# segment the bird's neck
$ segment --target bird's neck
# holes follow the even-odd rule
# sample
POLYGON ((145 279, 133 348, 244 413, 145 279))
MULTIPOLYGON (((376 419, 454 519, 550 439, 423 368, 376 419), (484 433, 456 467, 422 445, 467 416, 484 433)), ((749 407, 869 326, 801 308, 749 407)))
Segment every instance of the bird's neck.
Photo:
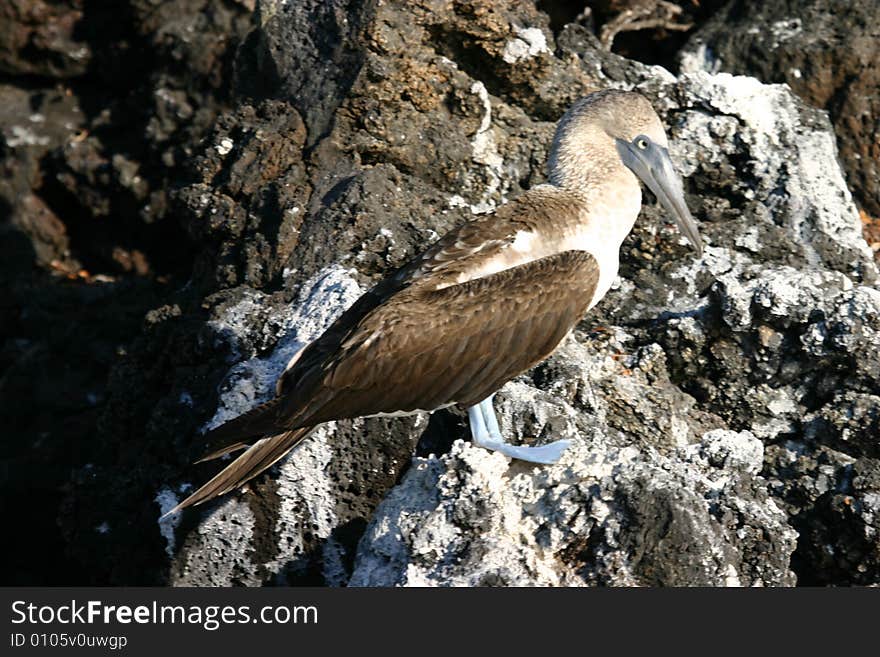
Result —
POLYGON ((580 209, 577 229, 583 239, 618 249, 633 227, 641 208, 641 187, 637 177, 621 162, 616 150, 613 154, 597 149, 578 148, 569 150, 561 149, 550 163, 550 184, 574 200, 580 209))
POLYGON ((632 229, 640 211, 642 198, 640 183, 634 174, 623 164, 610 139, 601 139, 595 134, 593 139, 564 139, 555 141, 549 164, 550 184, 575 202, 578 208, 576 223, 572 223, 565 232, 561 250, 573 249, 587 251, 595 257, 599 265, 600 276, 590 308, 607 293, 616 277, 619 264, 619 252, 623 241, 632 229))
MULTIPOLYGON (((576 119, 570 120, 563 118, 558 127, 551 146, 548 161, 549 183, 580 199, 585 207, 591 211, 600 207, 611 208, 621 200, 628 201, 634 198, 640 198, 640 186, 633 173, 623 164, 613 138, 597 123, 585 123, 576 119)), ((621 241, 631 228, 631 224, 626 226, 621 241)))
POLYGON ((616 174, 616 170, 623 166, 613 140, 598 124, 589 124, 585 125, 563 119, 558 127, 549 151, 548 166, 549 179, 552 184, 574 191, 595 187, 600 187, 607 176, 616 174))

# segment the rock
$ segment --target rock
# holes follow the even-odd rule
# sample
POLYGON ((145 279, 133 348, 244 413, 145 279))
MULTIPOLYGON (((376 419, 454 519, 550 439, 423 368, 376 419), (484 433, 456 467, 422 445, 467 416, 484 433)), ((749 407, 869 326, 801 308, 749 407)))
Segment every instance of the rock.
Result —
MULTIPOLYGON (((9 520, 29 539, 9 548, 9 583, 53 584, 107 581, 111 571, 122 581, 156 581, 155 563, 139 558, 152 544, 132 529, 127 543, 121 540, 132 512, 121 502, 111 524, 78 525, 80 508, 106 509, 106 488, 88 503, 66 490, 73 467, 87 490, 93 473, 111 472, 120 451, 105 456, 98 420, 115 394, 108 376, 133 346, 149 310, 182 302, 172 293, 185 285, 191 271, 192 249, 183 226, 166 214, 168 193, 182 174, 173 165, 187 158, 223 102, 238 34, 246 32, 251 15, 242 3, 205 1, 84 3, 15 1, 0 7, 0 67, 5 73, 0 90, 0 276, 5 292, 0 315, 0 366, 3 383, 0 417, 15 440, 3 457, 4 493, 12 498, 27 497, 29 504, 9 509, 9 520), (105 565, 94 568, 93 549, 110 559, 105 565)), ((115 451, 135 444, 134 431, 110 439, 115 451)), ((164 352, 158 345, 148 369, 160 361, 164 352)), ((123 475, 118 483, 122 490, 133 481, 123 475)), ((139 371, 128 383, 150 379, 139 371)), ((144 405, 157 402, 143 389, 144 405)), ((127 493, 134 498, 142 493, 135 484, 127 493)))
POLYGON ((338 0, 330 2, 319 0, 291 3, 280 0, 265 0, 259 3, 256 16, 259 27, 251 33, 238 58, 236 76, 237 88, 242 95, 259 98, 272 97, 290 102, 304 118, 308 133, 307 143, 311 147, 328 132, 337 109, 346 96, 362 65, 364 56, 363 36, 373 18, 374 2, 361 0, 353 4, 338 0))
MULTIPOLYGON (((876 584, 880 579, 877 530, 878 273, 840 169, 829 117, 797 99, 786 87, 722 73, 691 71, 678 76, 603 52, 588 29, 572 24, 551 32, 547 16, 530 3, 471 0, 444 5, 420 0, 409 3, 259 3, 251 23, 241 4, 130 3, 132 42, 149 44, 157 59, 125 101, 93 103, 82 139, 25 146, 47 182, 39 195, 67 227, 122 217, 121 227, 143 225, 146 237, 114 257, 115 242, 70 237, 71 258, 138 270, 170 277, 137 316, 139 335, 120 342, 93 421, 74 444, 85 449, 67 482, 57 520, 71 579, 79 583, 208 585, 311 584, 696 584, 709 585, 876 584), (503 389, 495 399, 503 431, 514 440, 539 443, 569 436, 576 444, 555 468, 531 467, 470 446, 462 414, 445 410, 428 417, 342 421, 318 429, 301 447, 242 490, 160 524, 159 515, 224 463, 190 464, 203 452, 203 429, 268 397, 275 375, 296 351, 362 291, 459 223, 494 208, 541 181, 555 122, 574 98, 612 85, 646 93, 669 128, 670 146, 707 245, 700 261, 651 199, 622 250, 621 275, 610 292, 550 359, 503 389)), ((45 252, 66 248, 50 230, 45 252)), ((25 449, 15 462, 38 469, 25 449)), ((33 189, 28 179, 4 188, 33 189)), ((68 480, 66 464, 53 481, 68 480)))
MULTIPOLYGON (((609 77, 607 84, 639 89, 666 110, 673 140, 671 150, 688 179, 709 243, 702 263, 668 255, 667 238, 657 244, 655 230, 643 223, 623 248, 634 256, 623 267, 624 278, 587 323, 616 324, 614 338, 605 344, 577 333, 576 338, 595 359, 617 357, 623 366, 611 373, 594 364, 577 374, 569 364, 561 381, 552 379, 556 359, 587 363, 584 353, 556 355, 533 375, 539 388, 554 389, 573 406, 550 414, 529 394, 511 390, 513 408, 526 403, 535 410, 518 415, 505 429, 525 424, 540 441, 580 434, 587 446, 573 456, 575 463, 608 462, 610 499, 638 499, 633 517, 622 511, 615 519, 624 527, 676 515, 643 506, 654 502, 675 509, 673 502, 686 497, 689 510, 701 509, 683 472, 676 484, 646 473, 640 481, 663 481, 668 489, 662 496, 648 483, 637 489, 629 478, 639 469, 620 453, 605 454, 603 430, 618 429, 621 442, 645 459, 668 458, 682 468, 696 439, 703 463, 755 473, 763 470, 756 435, 768 446, 805 432, 804 412, 823 405, 831 387, 868 391, 876 387, 874 358, 865 358, 876 322, 876 290, 858 283, 873 283, 878 275, 859 232, 858 215, 836 163, 836 152, 827 118, 798 102, 786 89, 724 74, 691 73, 677 80, 664 71, 637 66, 598 53, 579 29, 569 27, 560 36, 560 49, 576 52, 587 67, 609 77), (839 326, 841 351, 825 352, 828 321, 839 326), (570 390, 590 389, 589 404, 580 406, 570 390), (579 411, 595 418, 577 430, 579 411), (705 415, 720 429, 705 433, 705 415), (830 373, 859 372, 847 381, 830 373), (749 436, 737 451, 735 436, 749 436), (561 423, 549 417, 576 418, 561 423), (816 332, 816 348, 807 338, 816 332), (658 299, 653 290, 669 291, 658 299), (675 355, 682 346, 688 357, 675 355)), ((591 527, 577 527, 581 545, 571 535, 543 545, 538 539, 544 517, 570 519, 558 497, 536 512, 534 504, 548 480, 567 491, 595 484, 596 475, 577 485, 557 471, 573 467, 568 460, 549 471, 509 473, 506 466, 479 468, 454 451, 452 455, 422 463, 380 507, 359 548, 352 584, 528 584, 615 583, 792 584, 795 578, 779 563, 788 565, 795 535, 790 526, 827 535, 817 509, 802 505, 789 519, 766 513, 767 489, 753 475, 746 478, 757 489, 732 503, 738 515, 764 527, 748 532, 758 541, 769 535, 771 547, 738 548, 731 538, 720 539, 726 550, 709 548, 720 530, 707 516, 688 525, 687 537, 706 536, 701 553, 719 555, 713 565, 671 559, 676 531, 653 542, 641 531, 638 552, 621 532, 596 535, 591 527), (588 567, 565 568, 573 544, 588 567), (628 565, 633 554, 639 554, 639 566, 628 565)), ((794 560, 809 579, 817 553, 794 560)), ((580 494, 585 510, 604 494, 580 494)), ((723 518, 725 502, 713 497, 710 506, 723 518)), ((874 560, 863 571, 875 578, 874 560)))
POLYGON ((52 150, 60 147, 75 136, 76 132, 84 123, 84 116, 76 100, 57 89, 26 90, 6 84, 0 86, 0 123, 2 127, 2 150, 0 154, 0 204, 7 208, 9 221, 2 226, 10 241, 18 239, 23 250, 29 252, 14 260, 20 264, 10 270, 20 271, 31 267, 31 253, 36 265, 50 267, 52 262, 64 263, 67 269, 75 269, 70 252, 70 239, 66 225, 57 215, 51 204, 39 191, 44 184, 40 163, 52 150))
POLYGON ((3 28, 0 32, 0 70, 8 74, 71 77, 85 73, 92 57, 92 51, 88 43, 77 37, 76 28, 82 21, 84 13, 84 1, 80 0, 64 3, 48 2, 44 0, 11 0, 0 7, 0 24, 3 28))
POLYGON ((880 75, 875 64, 880 55, 876 32, 880 9, 875 3, 863 3, 846 0, 775 0, 758 4, 732 0, 692 36, 682 55, 682 67, 687 70, 699 69, 752 75, 766 82, 787 83, 796 94, 813 106, 826 109, 830 114, 836 130, 841 159, 858 202, 871 215, 880 217, 880 130, 876 118, 880 112, 880 75))
POLYGON ((793 585, 794 577, 787 565, 797 537, 784 514, 768 496, 763 480, 755 475, 762 465, 763 445, 751 434, 717 430, 704 434, 702 443, 663 456, 654 450, 618 446, 599 430, 567 453, 552 469, 511 465, 505 457, 459 442, 442 458, 417 459, 401 484, 382 502, 362 541, 350 586, 620 585, 793 585))
POLYGON ((877 482, 878 460, 869 458, 853 458, 844 452, 831 449, 814 440, 790 441, 768 448, 765 469, 768 473, 771 493, 784 505, 794 525, 799 527, 798 547, 792 556, 792 567, 799 573, 798 584, 809 586, 830 585, 875 585, 879 574, 877 511, 878 489, 877 482))

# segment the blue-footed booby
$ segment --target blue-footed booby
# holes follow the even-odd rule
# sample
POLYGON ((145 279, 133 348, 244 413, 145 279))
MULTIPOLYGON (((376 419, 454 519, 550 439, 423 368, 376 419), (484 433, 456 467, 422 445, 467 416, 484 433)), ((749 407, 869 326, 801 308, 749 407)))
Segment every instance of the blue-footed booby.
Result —
POLYGON ((414 413, 458 405, 467 409, 473 442, 522 461, 549 464, 558 460, 570 441, 561 440, 540 446, 516 446, 504 441, 492 405, 493 396, 505 383, 547 358, 583 315, 603 298, 617 275, 621 244, 634 225, 643 201, 639 181, 646 183, 700 254, 702 249, 697 227, 685 203, 681 179, 674 170, 663 125, 647 99, 635 92, 604 90, 577 100, 559 121, 549 156, 549 182, 532 188, 490 214, 461 225, 363 295, 322 334, 293 358, 277 382, 275 398, 209 432, 212 443, 222 445, 201 459, 208 460, 245 448, 231 464, 168 513, 197 504, 235 489, 277 462, 321 423, 346 418, 414 413))

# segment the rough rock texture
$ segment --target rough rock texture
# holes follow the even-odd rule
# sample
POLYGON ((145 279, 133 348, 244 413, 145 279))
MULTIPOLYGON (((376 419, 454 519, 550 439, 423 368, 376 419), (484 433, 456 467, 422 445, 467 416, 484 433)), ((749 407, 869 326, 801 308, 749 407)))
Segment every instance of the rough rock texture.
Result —
MULTIPOLYGON (((401 484, 383 501, 361 544, 350 586, 430 585, 633 585, 714 586, 790 585, 796 580, 788 565, 797 534, 787 523, 787 516, 770 497, 763 479, 756 476, 763 465, 763 444, 751 434, 720 429, 706 432, 700 443, 666 451, 632 444, 576 418, 567 425, 562 418, 579 416, 577 410, 563 401, 536 397, 534 388, 512 385, 506 395, 513 399, 504 406, 514 424, 545 413, 555 434, 582 438, 553 469, 511 465, 505 457, 458 441, 442 458, 417 459, 401 484)), ((564 348, 556 357, 583 355, 564 348)))
MULTIPOLYGON (((102 443, 97 425, 112 393, 107 372, 123 358, 142 327, 145 313, 166 303, 189 278, 194 249, 183 226, 168 211, 168 193, 182 173, 178 166, 188 158, 226 100, 232 54, 252 19, 246 2, 219 0, 137 0, 114 2, 15 0, 0 7, 0 209, 0 279, 4 292, 0 310, 0 419, 4 424, 2 464, 4 500, 28 500, 28 504, 5 505, 6 519, 29 539, 9 545, 9 583, 53 584, 109 581, 108 568, 95 569, 76 560, 77 549, 60 531, 59 511, 72 471, 97 466, 102 443)), ((131 559, 133 573, 145 572, 135 544, 127 550, 120 544, 119 560, 131 559)), ((149 391, 141 390, 147 404, 155 402, 149 391)), ((139 581, 122 573, 115 581, 139 581)))
POLYGON ((41 75, 56 77, 70 77, 83 74, 87 69, 93 53, 88 43, 75 35, 75 27, 83 20, 85 3, 81 0, 64 3, 40 0, 9 0, 0 7, 0 22, 5 27, 0 34, 0 70, 6 73, 41 75))
MULTIPOLYGON (((582 351, 562 350, 532 376, 531 392, 504 390, 500 396, 512 404, 510 432, 537 416, 526 434, 550 439, 573 429, 553 419, 584 415, 597 425, 573 430, 588 446, 550 470, 510 468, 460 452, 423 462, 381 506, 360 546, 353 584, 518 583, 784 583, 793 538, 788 523, 803 533, 793 563, 806 583, 877 582, 876 489, 862 475, 859 488, 846 476, 855 455, 876 450, 877 331, 880 326, 880 291, 862 284, 877 280, 869 252, 859 237, 857 215, 835 161, 834 142, 825 118, 800 104, 784 87, 768 87, 750 79, 700 73, 680 77, 589 54, 583 60, 628 87, 634 84, 667 110, 673 153, 685 174, 709 244, 702 262, 665 256, 670 234, 658 243, 656 226, 644 221, 627 242, 630 254, 620 283, 585 326, 614 325, 607 344, 588 333, 574 336, 582 351), (747 451, 748 439, 768 446, 760 494, 698 486, 705 474, 696 463, 733 482, 747 459, 712 456, 726 440, 747 451), (562 410, 539 398, 522 408, 522 402, 534 397, 535 388, 557 391, 572 405, 562 410), (609 456, 608 441, 638 450, 634 463, 625 451, 609 456), (819 451, 826 467, 803 471, 819 451), (582 520, 567 499, 585 500, 582 520), (734 535, 723 533, 727 522, 738 528, 734 535), (845 532, 832 537, 831 525, 845 532), (602 368, 602 356, 615 367, 602 368), (705 547, 688 551, 700 539, 705 547)), ((559 38, 562 43, 580 44, 576 30, 559 38)))
POLYGON ((684 52, 682 66, 687 69, 699 68, 754 76, 766 82, 786 82, 798 96, 815 106, 828 110, 835 126, 841 158, 852 189, 860 205, 875 217, 880 216, 880 87, 880 4, 850 0, 774 0, 758 3, 741 0, 732 0, 692 36, 684 52))
MULTIPOLYGON (((100 352, 72 371, 111 375, 93 386, 89 415, 76 416, 80 430, 63 432, 50 419, 21 421, 13 406, 25 393, 3 397, 22 435, 7 470, 20 472, 14 491, 47 481, 48 523, 61 529, 46 546, 64 546, 66 582, 119 584, 698 584, 715 585, 868 584, 880 582, 878 418, 880 414, 880 298, 875 267, 841 171, 830 121, 779 85, 700 71, 679 76, 604 53, 583 25, 554 26, 531 3, 470 0, 451 2, 258 2, 256 8, 229 2, 126 3, 127 37, 92 45, 92 60, 148 43, 155 54, 131 96, 97 103, 80 88, 43 97, 63 118, 32 122, 27 111, 51 115, 19 86, 0 91, 18 104, 3 124, 4 156, 30 163, 6 166, 0 191, 17 219, 5 228, 21 247, 21 262, 58 262, 61 271, 83 279, 66 298, 94 333, 47 335, 40 350, 21 338, 59 325, 50 303, 24 305, 30 284, 17 287, 18 314, 4 334, 5 392, 50 379, 59 354, 87 343, 100 352), (669 129, 673 152, 707 245, 700 261, 650 200, 622 251, 621 275, 613 290, 549 360, 501 391, 495 401, 504 431, 522 441, 574 438, 577 445, 553 468, 526 466, 470 446, 462 414, 447 410, 425 417, 338 422, 321 428, 298 450, 240 492, 160 523, 158 516, 219 465, 190 463, 202 452, 202 430, 265 399, 286 360, 364 289, 450 228, 540 182, 555 122, 574 98, 610 86, 638 89, 650 97, 669 129), (42 201, 58 218, 17 205, 23 189, 42 201), (109 320, 98 310, 119 308, 118 294, 135 307, 109 320), (96 230, 96 221, 115 222, 121 233, 96 230), (73 135, 43 129, 67 122, 73 135), (124 296, 137 283, 150 292, 124 296)), ((42 407, 59 406, 49 386, 42 407)))

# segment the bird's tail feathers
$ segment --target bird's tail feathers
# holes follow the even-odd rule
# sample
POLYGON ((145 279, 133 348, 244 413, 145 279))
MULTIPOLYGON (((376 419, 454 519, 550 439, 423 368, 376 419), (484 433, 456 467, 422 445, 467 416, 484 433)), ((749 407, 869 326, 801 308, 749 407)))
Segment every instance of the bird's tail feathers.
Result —
POLYGON ((249 443, 241 441, 238 441, 209 452, 205 454, 195 461, 196 464, 213 460, 235 451, 249 447, 249 443))
POLYGON ((205 436, 209 451, 200 457, 195 463, 210 461, 235 451, 246 448, 254 443, 254 438, 278 433, 278 406, 281 400, 277 397, 257 406, 245 413, 235 417, 208 431, 205 436))
MULTIPOLYGON (((224 494, 242 485, 274 464, 307 436, 313 427, 302 427, 263 438, 257 441, 218 474, 188 497, 162 516, 160 520, 190 506, 194 506, 224 494)), ((241 442, 231 446, 208 455, 200 460, 209 460, 244 446, 241 442)))
MULTIPOLYGON (((264 436, 277 432, 279 427, 279 408, 282 398, 276 397, 263 403, 240 415, 229 420, 207 432, 206 437, 209 443, 215 444, 233 441, 237 445, 244 445, 243 440, 260 436, 264 436)), ((204 456, 201 460, 209 460, 216 457, 204 456)), ((216 455, 221 455, 228 452, 221 452, 216 455)), ((238 448, 233 447, 230 451, 238 448)))

